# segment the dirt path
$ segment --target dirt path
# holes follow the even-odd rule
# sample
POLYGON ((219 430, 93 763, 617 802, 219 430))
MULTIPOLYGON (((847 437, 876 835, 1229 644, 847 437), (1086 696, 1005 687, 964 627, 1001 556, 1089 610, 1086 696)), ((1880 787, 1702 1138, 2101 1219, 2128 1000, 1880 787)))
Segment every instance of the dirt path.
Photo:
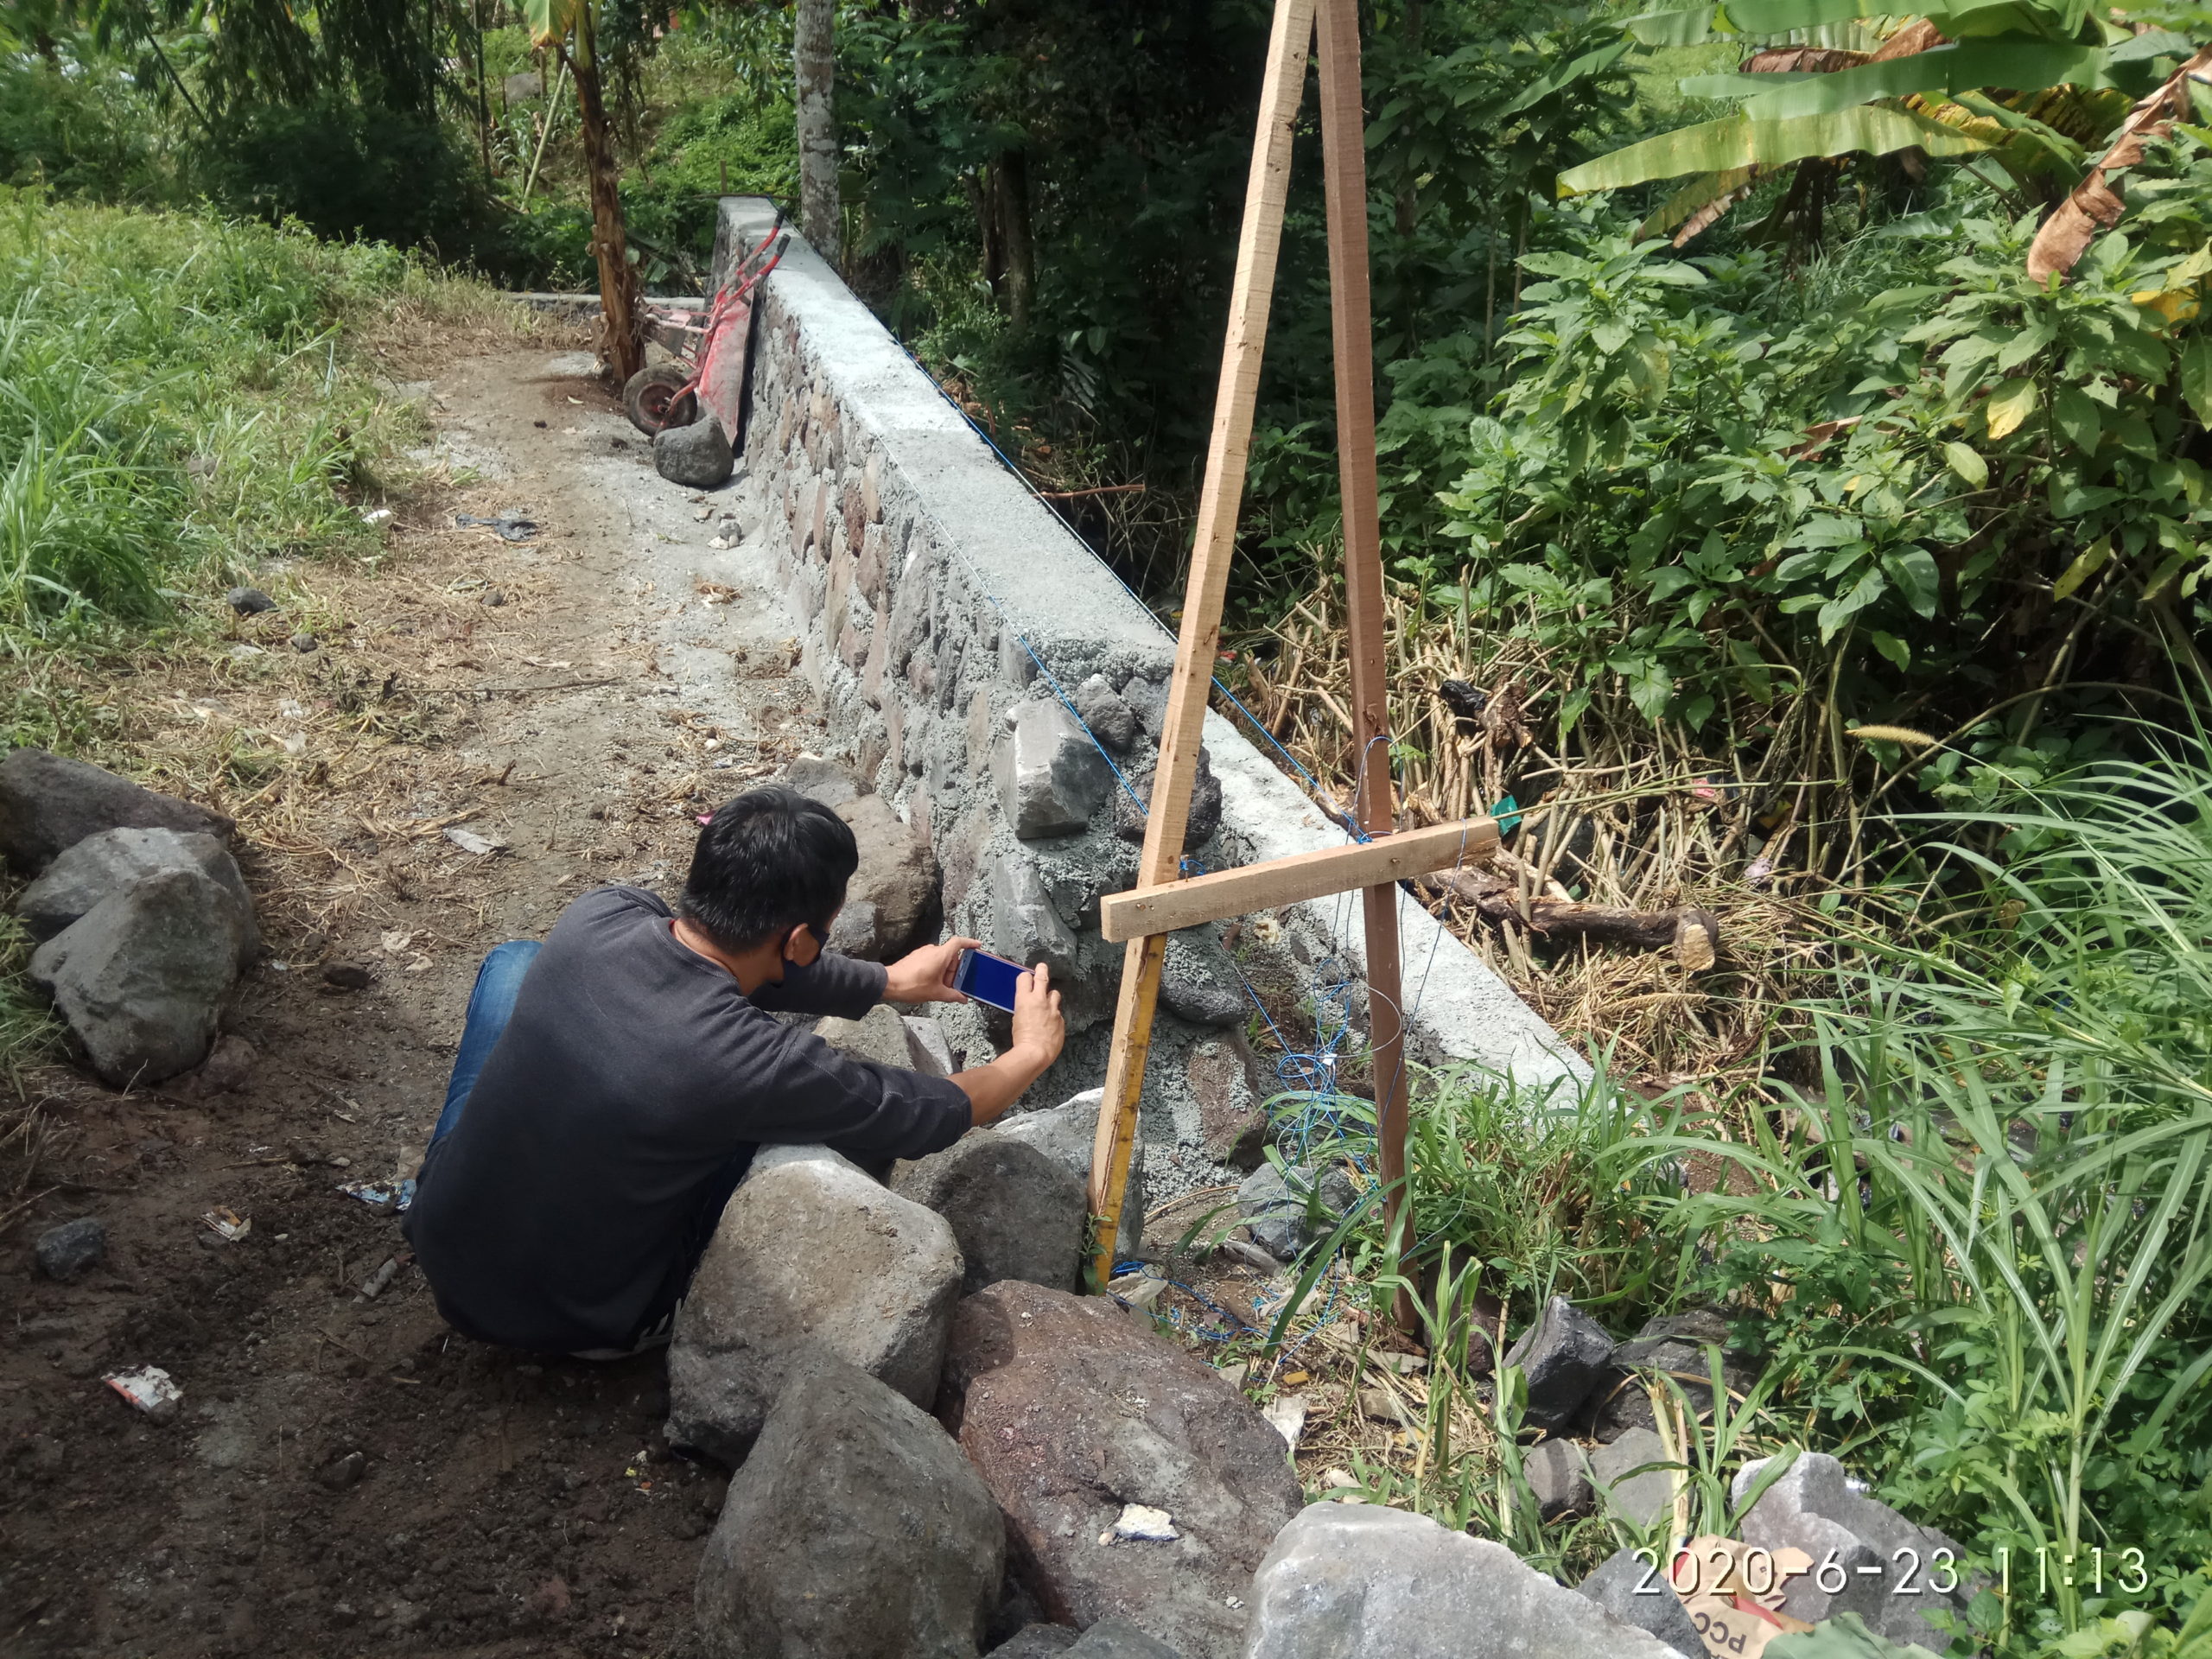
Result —
POLYGON ((150 747, 205 745, 211 729, 268 762, 264 785, 229 787, 273 956, 245 981, 230 1029, 256 1052, 242 1088, 215 1093, 207 1078, 126 1098, 59 1073, 47 1083, 37 1200, 0 1244, 0 1650, 10 1655, 670 1654, 689 1650, 691 1575, 725 1483, 711 1468, 670 1461, 658 1433, 666 1400, 659 1357, 608 1365, 516 1357, 450 1334, 411 1266, 372 1301, 357 1287, 403 1247, 395 1218, 337 1191, 342 1182, 411 1173, 438 1108, 476 962, 500 938, 541 934, 575 893, 606 880, 679 883, 699 810, 801 750, 817 721, 788 670, 791 624, 757 585, 728 490, 706 501, 659 481, 645 446, 575 359, 532 349, 440 365, 432 412, 451 479, 398 516, 387 558, 368 572, 299 566, 272 579, 285 613, 240 626, 238 644, 195 673, 131 692, 129 719, 150 747), (101 1217, 111 1239, 105 1266, 67 1286, 35 1274, 27 1245, 46 1226, 80 1213, 101 1217), (103 1371, 150 1363, 168 1369, 186 1393, 177 1421, 150 1424, 102 1386, 103 1371), (452 527, 452 513, 524 510, 542 529, 524 545, 452 527), (251 1218, 247 1237, 226 1243, 199 1220, 218 1205, 251 1218), (331 963, 367 966, 365 989, 327 986, 331 963), (303 625, 321 644, 304 655, 283 645, 303 625), (472 854, 448 827, 503 844, 472 854))

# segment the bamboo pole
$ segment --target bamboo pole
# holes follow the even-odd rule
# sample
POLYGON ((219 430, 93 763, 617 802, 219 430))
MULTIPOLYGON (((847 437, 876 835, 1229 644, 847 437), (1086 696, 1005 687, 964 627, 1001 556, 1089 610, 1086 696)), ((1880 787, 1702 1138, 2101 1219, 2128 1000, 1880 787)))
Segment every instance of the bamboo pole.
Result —
MULTIPOLYGON (((1152 887, 1177 879, 1241 501, 1290 172, 1293 129, 1303 93, 1316 0, 1276 0, 1220 376, 1176 660, 1162 727, 1138 884, 1152 887)), ((1128 943, 1093 1159, 1089 1202, 1096 1230, 1093 1268, 1101 1286, 1111 1276, 1117 1220, 1124 1196, 1167 935, 1154 935, 1128 943)))

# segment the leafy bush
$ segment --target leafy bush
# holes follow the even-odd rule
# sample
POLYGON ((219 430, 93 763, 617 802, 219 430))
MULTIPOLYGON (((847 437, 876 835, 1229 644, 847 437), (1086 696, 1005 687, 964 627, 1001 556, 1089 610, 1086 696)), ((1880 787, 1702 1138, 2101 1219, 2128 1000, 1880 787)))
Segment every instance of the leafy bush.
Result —
POLYGON ((1821 1084, 1796 1096, 1795 1128, 1770 1129, 1754 1147, 1656 1136, 1651 1150, 1678 1155, 1694 1144, 1751 1174, 1755 1195, 1706 1194, 1670 1205, 1666 1227, 1717 1254, 1707 1289, 1732 1298, 1768 1339, 1777 1410, 1872 1473, 1900 1509, 1963 1538, 1986 1562, 2008 1549, 2018 1575, 2041 1548, 2080 1558, 2138 1548, 2145 1586, 2136 1597, 2055 1583, 2048 1606, 2020 1595, 2008 1642, 2034 1645, 2138 1606, 2175 1616, 2202 1595, 2212 1529, 2212 1036, 2203 1019, 2212 982, 2212 764, 2194 747, 2146 763, 2107 763, 2022 793, 2003 811, 1929 817, 1929 867, 1910 871, 1910 892, 1957 894, 1954 908, 1897 942, 1869 938, 1817 1014, 1821 1084))

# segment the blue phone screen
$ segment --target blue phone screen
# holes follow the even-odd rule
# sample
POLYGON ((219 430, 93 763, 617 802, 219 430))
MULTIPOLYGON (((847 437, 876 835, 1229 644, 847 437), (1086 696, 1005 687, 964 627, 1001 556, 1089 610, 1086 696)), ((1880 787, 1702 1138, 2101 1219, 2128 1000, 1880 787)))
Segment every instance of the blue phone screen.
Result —
POLYGON ((964 950, 956 988, 974 999, 1011 1013, 1020 978, 1025 970, 1019 964, 971 949, 964 950))

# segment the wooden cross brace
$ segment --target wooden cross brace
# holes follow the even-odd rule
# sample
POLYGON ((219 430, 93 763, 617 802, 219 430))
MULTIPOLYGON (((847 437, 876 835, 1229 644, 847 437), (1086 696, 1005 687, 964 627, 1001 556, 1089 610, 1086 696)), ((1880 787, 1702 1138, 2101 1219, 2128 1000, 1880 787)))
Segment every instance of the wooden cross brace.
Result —
POLYGON ((1496 825, 1479 818, 1395 836, 1376 488, 1366 187, 1357 0, 1276 0, 1194 545, 1136 888, 1102 901, 1104 937, 1127 944, 1089 1193, 1096 1239, 1093 1272, 1102 1286, 1110 1275, 1167 935, 1177 927, 1362 887, 1381 1174, 1391 1237, 1403 1240, 1406 1125, 1395 880, 1456 863, 1496 846, 1496 825), (1291 164, 1293 130, 1303 94, 1309 51, 1317 42, 1355 742, 1357 798, 1366 842, 1179 881, 1180 856, 1236 529, 1291 164))

